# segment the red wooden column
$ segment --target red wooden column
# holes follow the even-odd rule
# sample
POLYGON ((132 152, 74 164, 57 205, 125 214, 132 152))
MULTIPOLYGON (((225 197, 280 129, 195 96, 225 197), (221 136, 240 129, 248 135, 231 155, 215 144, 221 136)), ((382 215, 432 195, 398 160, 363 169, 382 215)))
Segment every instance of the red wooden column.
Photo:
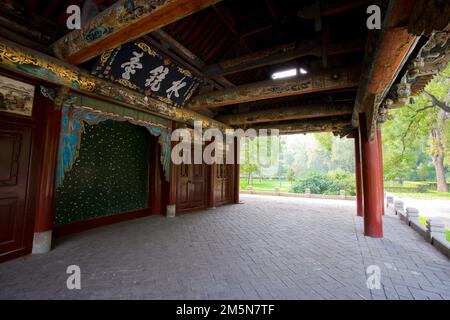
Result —
POLYGON ((380 159, 379 163, 380 177, 380 191, 382 196, 381 197, 381 203, 382 212, 383 216, 385 213, 385 209, 384 192, 384 183, 383 164, 383 159, 382 146, 381 129, 379 126, 377 129, 376 135, 377 133, 378 150, 380 159))
POLYGON ((356 129, 355 132, 355 136, 354 140, 355 146, 355 171, 356 185, 357 207, 357 211, 356 209, 357 216, 361 216, 361 218, 364 214, 363 199, 363 186, 362 177, 361 154, 360 133, 358 129, 356 129))
POLYGON ((38 106, 40 115, 39 118, 38 140, 41 147, 40 151, 41 155, 40 165, 40 169, 37 182, 36 203, 36 214, 34 232, 33 246, 32 253, 44 253, 50 251, 51 247, 53 223, 55 207, 55 181, 57 162, 57 158, 60 134, 61 122, 61 111, 55 108, 53 102, 47 99, 41 98, 42 104, 38 106))
POLYGON ((376 133, 373 140, 369 140, 367 136, 366 123, 366 119, 365 114, 360 114, 359 128, 360 130, 361 144, 363 187, 364 219, 364 234, 367 236, 379 238, 383 236, 382 225, 382 215, 380 185, 380 172, 379 168, 381 159, 380 158, 378 147, 378 141, 376 133))
MULTIPOLYGON (((171 159, 170 171, 169 192, 167 204, 166 209, 166 216, 169 217, 175 217, 176 212, 177 192, 177 176, 178 178, 177 168, 173 163, 171 159)), ((176 128, 176 122, 172 120, 172 129, 171 134, 176 128)), ((172 150, 176 143, 172 141, 171 144, 171 150, 172 150)))
POLYGON ((240 159, 240 138, 235 136, 234 141, 234 156, 235 154, 234 168, 233 192, 234 192, 233 200, 235 204, 239 204, 240 202, 239 196, 240 190, 240 163, 239 165, 240 159))

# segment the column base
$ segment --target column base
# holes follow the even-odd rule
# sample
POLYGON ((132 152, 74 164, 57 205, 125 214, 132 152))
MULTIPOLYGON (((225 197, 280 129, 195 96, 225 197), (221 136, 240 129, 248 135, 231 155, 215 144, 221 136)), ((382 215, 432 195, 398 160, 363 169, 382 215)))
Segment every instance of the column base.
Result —
POLYGON ((34 235, 33 241, 32 254, 41 254, 49 252, 51 250, 52 234, 52 230, 48 230, 50 231, 39 232, 35 232, 34 235))
POLYGON ((167 205, 166 208, 166 217, 169 218, 174 218, 176 215, 176 205, 167 205))

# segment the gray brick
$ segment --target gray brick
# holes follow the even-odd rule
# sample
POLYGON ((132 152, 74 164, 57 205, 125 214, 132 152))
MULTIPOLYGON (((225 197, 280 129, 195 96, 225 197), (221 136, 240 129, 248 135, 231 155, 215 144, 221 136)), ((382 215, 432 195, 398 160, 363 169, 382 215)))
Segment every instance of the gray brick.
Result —
POLYGON ((0 264, 0 299, 450 299, 450 261, 398 219, 387 214, 384 218, 384 239, 363 237, 363 219, 354 216, 355 204, 349 201, 342 201, 254 196, 242 196, 246 204, 223 206, 215 210, 179 216, 174 219, 153 216, 104 227, 56 240, 54 250, 47 254, 31 256, 0 264), (80 265, 82 273, 82 291, 70 291, 66 289, 66 267, 73 264, 80 265), (365 269, 370 265, 378 265, 382 271, 382 290, 367 290, 365 269))

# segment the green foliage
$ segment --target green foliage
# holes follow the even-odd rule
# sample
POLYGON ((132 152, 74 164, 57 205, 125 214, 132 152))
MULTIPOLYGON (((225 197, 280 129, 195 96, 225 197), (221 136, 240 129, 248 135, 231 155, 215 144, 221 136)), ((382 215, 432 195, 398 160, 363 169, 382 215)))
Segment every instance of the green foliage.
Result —
POLYGON ((291 182, 295 179, 295 175, 294 171, 292 167, 289 167, 287 172, 286 179, 290 182, 291 182))
MULTIPOLYGON (((431 154, 433 153, 434 147, 430 140, 430 130, 436 126, 438 115, 441 109, 437 107, 431 108, 426 108, 432 104, 430 97, 424 93, 416 97, 402 108, 389 112, 393 116, 393 120, 388 121, 382 126, 383 136, 383 155, 385 180, 389 180, 399 178, 413 180, 436 180, 436 176, 434 166, 432 162, 431 154)), ((442 101, 446 101, 446 96, 450 90, 450 64, 443 73, 436 77, 426 86, 425 90, 435 96, 442 101)), ((444 148, 444 162, 448 167, 450 164, 450 121, 447 121, 442 132, 442 137, 444 148)))
MULTIPOLYGON (((258 191, 274 192, 274 191, 276 187, 280 188, 281 193, 282 192, 289 192, 291 188, 291 184, 289 181, 273 179, 257 179, 252 182, 252 184, 253 190, 258 191)), ((240 181, 240 186, 241 190, 247 190, 248 188, 248 183, 247 178, 241 178, 240 181)))
POLYGON ((297 138, 298 142, 289 146, 286 150, 285 160, 292 167, 295 177, 300 177, 303 173, 308 171, 327 172, 337 170, 342 170, 350 172, 354 172, 354 144, 353 139, 338 138, 329 133, 317 133, 297 138))
POLYGON ((334 184, 334 182, 327 174, 318 172, 308 172, 303 174, 301 178, 293 184, 292 189, 294 193, 304 193, 306 189, 310 189, 311 193, 316 194, 324 194, 329 191, 338 188, 334 184))
POLYGON ((329 175, 334 182, 336 184, 339 186, 339 190, 345 190, 347 195, 356 195, 356 193, 355 176, 347 171, 339 170, 331 172, 330 171, 329 175))
POLYGON ((324 150, 330 153, 331 153, 333 149, 333 145, 334 141, 333 136, 331 133, 315 133, 314 136, 320 147, 324 150))
POLYGON ((313 194, 339 194, 339 190, 346 190, 347 194, 355 195, 355 179, 353 175, 347 172, 341 170, 337 171, 328 173, 312 172, 308 172, 304 174, 293 184, 292 189, 293 193, 304 193, 305 189, 309 188, 313 194))
POLYGON ((243 174, 247 174, 248 176, 248 183, 251 183, 251 181, 250 181, 253 174, 255 174, 259 173, 260 169, 260 168, 257 164, 247 163, 242 163, 240 166, 240 172, 243 174))

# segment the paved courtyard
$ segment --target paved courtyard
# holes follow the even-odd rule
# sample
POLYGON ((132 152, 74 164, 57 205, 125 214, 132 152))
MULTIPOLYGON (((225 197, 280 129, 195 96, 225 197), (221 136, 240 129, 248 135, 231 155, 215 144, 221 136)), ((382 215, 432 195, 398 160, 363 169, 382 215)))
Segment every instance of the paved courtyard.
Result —
POLYGON ((394 216, 385 216, 384 221, 385 238, 381 239, 366 238, 362 234, 362 219, 354 216, 354 202, 342 201, 243 195, 244 204, 226 206, 213 210, 180 216, 174 219, 154 216, 113 225, 58 239, 52 252, 44 255, 35 255, 0 264, 0 299, 81 299, 266 299, 450 299, 450 261, 394 216), (382 289, 368 290, 366 284, 366 267, 376 264, 381 270, 382 289), (81 290, 68 291, 66 268, 70 265, 78 265, 81 269, 81 290))

